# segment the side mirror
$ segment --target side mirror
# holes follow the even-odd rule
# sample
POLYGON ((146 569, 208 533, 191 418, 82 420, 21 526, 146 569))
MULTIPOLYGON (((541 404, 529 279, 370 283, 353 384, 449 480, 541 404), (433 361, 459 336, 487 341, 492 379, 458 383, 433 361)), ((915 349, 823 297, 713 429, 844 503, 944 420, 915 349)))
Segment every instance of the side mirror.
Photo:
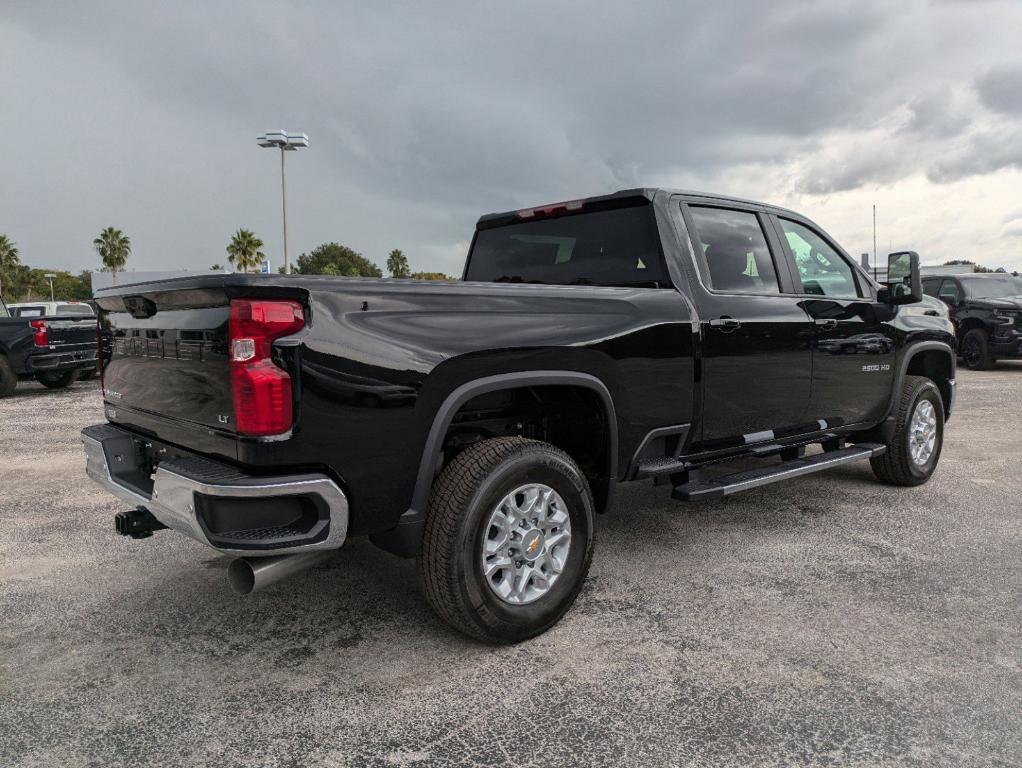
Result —
POLYGON ((887 280, 880 292, 879 299, 884 302, 893 305, 917 303, 922 301, 923 293, 918 254, 912 250, 889 254, 887 280))

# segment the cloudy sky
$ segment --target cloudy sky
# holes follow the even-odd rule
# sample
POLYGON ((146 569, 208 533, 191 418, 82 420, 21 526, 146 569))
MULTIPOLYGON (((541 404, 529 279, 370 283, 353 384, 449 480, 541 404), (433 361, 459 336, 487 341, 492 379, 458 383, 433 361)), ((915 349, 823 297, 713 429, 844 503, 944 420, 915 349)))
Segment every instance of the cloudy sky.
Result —
POLYGON ((730 193, 793 207, 814 218, 854 254, 872 249, 872 204, 877 204, 879 248, 914 248, 930 263, 959 257, 1022 270, 1022 2, 933 0, 793 2, 589 2, 437 3, 135 2, 7 0, 0 6, 0 230, 18 243, 25 263, 78 270, 98 266, 90 241, 107 224, 132 236, 134 268, 202 268, 225 261, 224 246, 236 227, 254 228, 278 264, 281 249, 278 157, 254 144, 256 135, 269 129, 305 130, 312 147, 289 157, 289 223, 292 254, 336 239, 383 265, 390 248, 403 248, 415 268, 457 273, 478 214, 643 185, 662 185, 730 193))

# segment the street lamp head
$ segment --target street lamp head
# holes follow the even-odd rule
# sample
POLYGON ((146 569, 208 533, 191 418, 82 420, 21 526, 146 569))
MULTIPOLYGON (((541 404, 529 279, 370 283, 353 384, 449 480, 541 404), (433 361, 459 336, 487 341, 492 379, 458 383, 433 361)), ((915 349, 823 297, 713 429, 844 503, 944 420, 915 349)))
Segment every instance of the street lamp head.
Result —
POLYGON ((309 143, 307 134, 303 133, 289 133, 283 130, 271 131, 257 137, 257 143, 260 147, 269 148, 279 148, 283 150, 292 151, 296 150, 300 148, 308 147, 309 143))
POLYGON ((48 273, 43 276, 47 279, 56 279, 58 275, 48 273))

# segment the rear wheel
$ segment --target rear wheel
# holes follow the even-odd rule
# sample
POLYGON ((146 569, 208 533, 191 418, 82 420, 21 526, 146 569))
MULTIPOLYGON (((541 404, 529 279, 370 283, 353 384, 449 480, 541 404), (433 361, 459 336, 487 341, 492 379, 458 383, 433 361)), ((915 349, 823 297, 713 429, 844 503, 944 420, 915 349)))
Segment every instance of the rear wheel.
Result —
POLYGON ((927 378, 915 376, 906 376, 903 384, 901 397, 898 404, 894 437, 888 445, 885 453, 870 460, 875 475, 884 482, 904 486, 913 486, 923 484, 931 477, 937 466, 942 448, 944 420, 943 402, 937 386, 927 378))
POLYGON ((38 382, 51 389, 62 389, 67 387, 77 379, 78 371, 76 370, 66 371, 38 373, 34 376, 38 382))
POLYGON ((484 440, 465 449, 442 471, 434 486, 418 566, 423 588, 431 605, 449 625, 475 638, 494 643, 514 643, 539 635, 558 621, 572 605, 587 574, 592 555, 594 532, 594 504, 587 480, 573 460, 562 451, 547 443, 515 437, 484 440))
POLYGON ((4 355, 0 354, 0 398, 6 397, 12 394, 15 390, 18 379, 8 359, 4 355))
POLYGON ((961 355, 964 365, 971 370, 987 370, 993 367, 995 359, 991 352, 987 332, 981 328, 974 328, 966 333, 962 341, 961 350, 961 355))

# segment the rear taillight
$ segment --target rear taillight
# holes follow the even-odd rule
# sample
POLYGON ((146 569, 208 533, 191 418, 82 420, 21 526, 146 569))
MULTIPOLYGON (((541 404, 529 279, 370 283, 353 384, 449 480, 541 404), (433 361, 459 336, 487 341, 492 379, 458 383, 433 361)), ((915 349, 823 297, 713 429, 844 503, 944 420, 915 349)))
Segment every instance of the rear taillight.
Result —
POLYGON ((34 334, 34 345, 38 347, 49 347, 48 329, 48 325, 46 321, 42 320, 31 320, 29 325, 33 328, 34 334))
POLYGON ((287 432, 293 425, 293 397, 292 382, 289 374, 271 360, 272 341, 293 334, 302 329, 305 323, 303 308, 298 302, 282 300, 234 299, 231 303, 229 339, 235 422, 237 433, 250 436, 270 436, 287 432))

